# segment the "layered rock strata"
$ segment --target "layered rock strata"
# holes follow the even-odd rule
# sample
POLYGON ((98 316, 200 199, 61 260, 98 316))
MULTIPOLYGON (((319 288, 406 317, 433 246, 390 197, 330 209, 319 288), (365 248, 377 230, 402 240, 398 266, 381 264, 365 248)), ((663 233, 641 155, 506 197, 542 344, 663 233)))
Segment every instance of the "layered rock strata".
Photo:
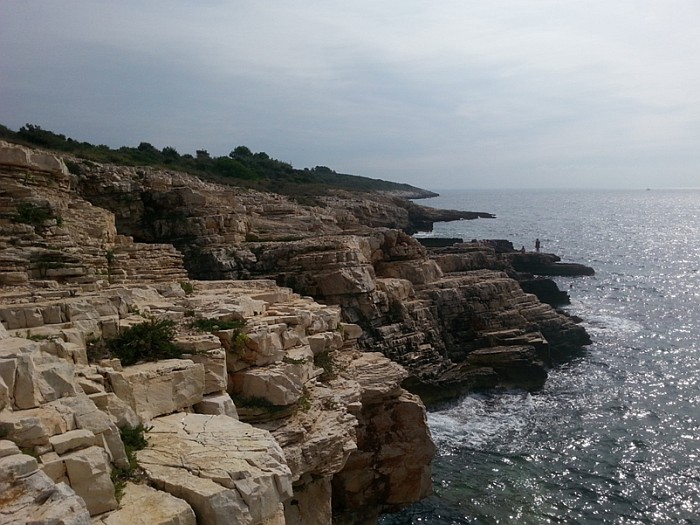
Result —
POLYGON ((37 472, 44 492, 67 497, 60 519, 80 524, 88 515, 107 525, 129 524, 134 512, 126 506, 140 501, 155 514, 148 523, 194 522, 210 524, 229 523, 233 516, 239 523, 330 523, 336 493, 331 489, 337 475, 370 496, 391 481, 392 499, 356 498, 357 507, 369 516, 414 501, 430 492, 430 463, 434 450, 426 425, 423 404, 399 386, 406 372, 381 355, 361 353, 357 348, 360 327, 341 323, 339 308, 315 303, 269 281, 223 282, 193 282, 194 291, 187 296, 179 285, 114 287, 98 292, 82 292, 69 297, 43 299, 28 292, 6 294, 0 312, 0 431, 9 441, 7 455, 17 455, 16 446, 38 458, 23 456, 10 460, 8 483, 16 493, 7 514, 15 522, 44 513, 30 487, 17 481, 37 472), (118 359, 87 360, 91 338, 103 337, 147 320, 142 315, 178 322, 177 344, 184 353, 183 358, 122 366, 118 359), (148 446, 136 456, 151 489, 128 485, 121 506, 116 498, 111 471, 130 467, 119 429, 147 425, 148 446), (238 319, 247 321, 238 335, 227 329, 202 334, 190 328, 193 316, 215 320, 238 319), (404 431, 378 435, 371 442, 358 438, 358 431, 382 421, 404 431), (380 452, 384 448, 405 451, 405 457, 380 452), (49 316, 58 308, 66 317, 49 316), (396 460, 411 467, 394 468, 396 460), (377 475, 367 479, 367 467, 377 475), (370 367, 373 374, 360 373, 370 367))
POLYGON ((56 283, 72 285, 79 287, 118 283, 170 281, 188 277, 180 254, 171 245, 134 243, 130 237, 118 235, 113 214, 82 199, 75 192, 76 178, 69 173, 63 160, 55 155, 10 144, 0 141, 0 285, 7 286, 33 285, 37 287, 49 287, 56 283))
MULTIPOLYGON (((505 242, 460 243, 429 251, 406 233, 441 219, 486 216, 467 212, 439 213, 385 196, 362 198, 345 192, 317 198, 315 207, 302 206, 284 197, 205 182, 179 172, 100 165, 70 158, 71 173, 61 157, 0 142, 0 429, 11 441, 39 458, 37 467, 68 500, 85 504, 65 514, 66 521, 85 519, 85 511, 97 522, 114 525, 134 520, 129 505, 142 501, 152 523, 220 523, 234 515, 246 523, 331 523, 366 523, 430 493, 430 459, 434 452, 421 401, 403 387, 430 398, 453 396, 470 389, 500 385, 539 388, 545 379, 547 366, 589 342, 585 330, 519 285, 534 260, 555 268, 557 260, 515 253, 505 242), (124 366, 116 359, 87 358, 92 340, 112 337, 147 318, 174 320, 178 326, 177 344, 184 353, 183 358, 124 366), (145 423, 153 427, 152 444, 137 455, 151 489, 127 483, 121 505, 113 495, 112 469, 130 466, 119 429, 145 423), (194 318, 245 321, 245 329, 214 329, 212 333, 196 333, 189 325, 194 318), (186 269, 210 281, 188 281, 186 269), (212 449, 222 455, 217 465, 212 449)), ((31 489, 17 489, 18 501, 32 500, 31 489)), ((28 474, 35 467, 27 459, 16 460, 28 474)))
POLYGON ((301 206, 283 197, 209 183, 184 174, 155 170, 96 165, 72 159, 77 166, 76 191, 91 202, 114 211, 119 232, 144 242, 172 242, 184 253, 184 264, 198 276, 222 279, 272 278, 282 285, 342 307, 344 320, 361 325, 365 332, 359 343, 365 350, 380 351, 408 368, 410 376, 407 382, 436 387, 452 394, 458 389, 506 384, 535 388, 542 383, 547 365, 589 341, 584 331, 565 316, 541 305, 529 292, 554 305, 566 302, 566 295, 537 279, 528 279, 525 270, 544 272, 564 271, 553 255, 516 253, 507 241, 462 243, 430 252, 399 229, 413 231, 423 220, 427 229, 436 218, 472 218, 489 214, 454 213, 446 215, 385 197, 360 198, 345 191, 315 199, 322 207, 301 206), (503 346, 493 367, 487 364, 487 351, 476 361, 466 358, 469 352, 503 346), (513 366, 503 368, 503 356, 510 346, 524 345, 531 349, 525 354, 514 349, 513 366), (462 303, 473 303, 471 293, 481 298, 467 311, 462 303), (519 367, 526 355, 532 356, 532 366, 519 367), (510 278, 517 278, 523 285, 505 284, 510 278))

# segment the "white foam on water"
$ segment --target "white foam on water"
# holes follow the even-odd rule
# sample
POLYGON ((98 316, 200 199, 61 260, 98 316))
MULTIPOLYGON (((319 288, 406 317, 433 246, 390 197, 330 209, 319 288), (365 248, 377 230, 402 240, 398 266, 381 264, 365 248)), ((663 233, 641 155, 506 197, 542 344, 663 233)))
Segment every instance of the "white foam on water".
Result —
POLYGON ((625 318, 608 315, 598 315, 590 313, 585 313, 585 322, 582 324, 591 335, 599 334, 602 335, 630 334, 643 331, 644 327, 639 323, 625 318))
POLYGON ((523 392, 509 392, 490 394, 471 394, 462 398, 455 404, 447 408, 428 413, 429 424, 437 445, 446 452, 462 448, 484 448, 495 439, 499 439, 506 434, 520 430, 527 425, 535 405, 530 394, 523 392))

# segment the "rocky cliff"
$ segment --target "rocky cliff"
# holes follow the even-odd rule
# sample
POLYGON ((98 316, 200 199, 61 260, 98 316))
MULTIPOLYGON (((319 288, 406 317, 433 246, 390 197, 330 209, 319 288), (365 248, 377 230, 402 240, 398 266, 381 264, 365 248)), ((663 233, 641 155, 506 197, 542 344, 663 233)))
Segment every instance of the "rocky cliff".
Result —
POLYGON ((470 389, 500 385, 539 388, 551 363, 589 342, 585 330, 523 288, 537 270, 534 258, 493 243, 464 243, 429 251, 406 233, 441 220, 489 215, 431 210, 387 195, 362 196, 340 191, 316 199, 316 207, 303 206, 281 196, 214 184, 181 173, 97 164, 0 142, 0 433, 0 482, 5 496, 0 511, 9 523, 45 522, 122 524, 147 515, 149 523, 266 523, 371 523, 381 513, 397 509, 430 494, 430 462, 434 452, 421 400, 405 388, 432 398, 452 396, 470 389), (177 358, 127 365, 94 349, 129 328, 159 319, 175 324, 177 358), (125 449, 120 429, 147 426, 148 446, 132 457, 125 449), (128 482, 119 502, 115 497, 114 474, 136 460, 142 473, 128 482), (194 329, 197 319, 211 320, 206 334, 194 329), (243 326, 225 329, 215 324, 235 320, 243 326))

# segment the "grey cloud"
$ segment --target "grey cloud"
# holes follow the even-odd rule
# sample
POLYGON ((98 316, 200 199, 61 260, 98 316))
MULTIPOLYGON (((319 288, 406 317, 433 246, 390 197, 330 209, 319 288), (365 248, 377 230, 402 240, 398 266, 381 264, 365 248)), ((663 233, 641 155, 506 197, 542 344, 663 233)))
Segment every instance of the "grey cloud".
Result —
POLYGON ((36 0, 0 3, 0 122, 16 129, 27 121, 85 140, 117 146, 145 140, 159 146, 171 145, 184 152, 203 147, 222 155, 241 143, 302 167, 323 164, 342 171, 436 187, 563 186, 669 186, 696 185, 699 158, 694 154, 700 119, 700 83, 694 58, 700 54, 700 36, 693 25, 700 11, 694 2, 561 2, 552 0, 506 1, 377 2, 361 1, 242 2, 165 0, 109 2, 36 0))

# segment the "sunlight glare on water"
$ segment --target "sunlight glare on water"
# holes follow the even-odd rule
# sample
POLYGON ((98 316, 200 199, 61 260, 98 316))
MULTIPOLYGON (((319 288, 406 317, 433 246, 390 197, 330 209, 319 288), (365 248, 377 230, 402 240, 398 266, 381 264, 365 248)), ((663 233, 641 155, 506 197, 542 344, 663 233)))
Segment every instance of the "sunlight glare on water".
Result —
POLYGON ((439 452, 434 464, 435 495, 396 515, 383 518, 384 524, 530 524, 553 523, 578 524, 700 524, 700 213, 700 191, 504 191, 453 192, 423 203, 435 207, 494 212, 499 218, 436 224, 434 236, 471 238, 505 238, 532 250, 535 238, 541 238, 544 251, 559 254, 564 261, 585 263, 596 268, 595 277, 557 278, 558 285, 571 293, 572 305, 566 310, 582 318, 594 341, 583 356, 552 371, 543 390, 532 394, 500 391, 468 395, 455 402, 432 408, 428 418, 439 452))

